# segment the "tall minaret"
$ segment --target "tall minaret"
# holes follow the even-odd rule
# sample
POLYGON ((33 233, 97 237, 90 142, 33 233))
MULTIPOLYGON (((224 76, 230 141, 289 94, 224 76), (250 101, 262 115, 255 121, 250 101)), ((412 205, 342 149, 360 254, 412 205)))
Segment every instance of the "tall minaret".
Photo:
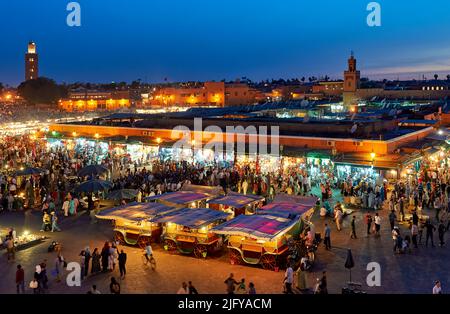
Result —
POLYGON ((360 85, 360 72, 356 68, 356 60, 354 57, 353 52, 351 52, 351 56, 348 60, 348 69, 344 73, 344 89, 343 87, 344 92, 343 96, 344 100, 344 105, 350 105, 355 102, 356 96, 356 92, 360 85))
POLYGON ((28 46, 28 50, 26 54, 25 55, 25 78, 26 82, 27 80, 36 79, 38 76, 38 55, 36 52, 36 44, 33 42, 29 42, 28 46))

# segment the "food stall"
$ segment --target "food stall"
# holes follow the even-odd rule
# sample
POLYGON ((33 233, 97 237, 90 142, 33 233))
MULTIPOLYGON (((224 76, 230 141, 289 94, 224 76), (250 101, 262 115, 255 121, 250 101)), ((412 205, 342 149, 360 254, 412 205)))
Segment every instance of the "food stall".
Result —
POLYGON ((265 269, 274 270, 285 266, 287 257, 289 253, 288 240, 293 237, 298 237, 305 228, 306 225, 311 228, 310 218, 314 212, 314 206, 317 198, 313 197, 299 197, 284 195, 280 195, 274 202, 262 207, 258 211, 256 215, 242 215, 216 227, 212 231, 219 234, 228 236, 228 246, 230 261, 233 264, 242 264, 246 263, 255 265, 259 264, 265 269))
MULTIPOLYGON (((39 244, 43 242, 47 239, 47 237, 38 235, 31 233, 28 231, 24 231, 23 233, 19 235, 15 235, 15 233, 13 233, 14 239, 14 246, 16 251, 18 251, 26 249, 39 244)), ((5 230, 0 230, 0 248, 4 249, 7 248, 3 245, 6 240, 6 238, 10 233, 10 229, 3 229, 5 230)))
POLYGON ((231 192, 226 195, 217 197, 207 202, 209 207, 210 208, 223 211, 232 214, 232 218, 233 217, 243 214, 248 215, 254 214, 257 209, 261 207, 265 199, 263 196, 246 194, 242 194, 233 192, 231 192))
POLYGON ((130 203, 130 204, 101 211, 96 217, 103 220, 113 220, 114 236, 114 240, 122 244, 137 245, 144 249, 147 242, 159 242, 162 231, 161 225, 152 221, 159 216, 177 210, 176 208, 167 206, 159 203, 130 203))
POLYGON ((178 191, 176 192, 171 192, 153 196, 147 197, 144 200, 147 202, 156 202, 164 204, 170 206, 175 206, 181 208, 186 208, 184 207, 193 208, 205 207, 207 201, 214 197, 205 193, 185 191, 178 191))
POLYGON ((225 221, 231 215, 220 211, 204 208, 184 208, 177 211, 172 212, 157 218, 153 222, 163 224, 163 231, 162 238, 164 245, 164 249, 170 252, 178 251, 183 254, 193 254, 199 258, 206 258, 207 255, 215 252, 221 249, 223 244, 222 237, 216 234, 211 232, 212 228, 225 221))
POLYGON ((287 238, 291 236, 293 231, 298 229, 300 219, 293 219, 270 215, 261 215, 240 215, 212 229, 215 234, 227 236, 228 248, 230 263, 235 265, 244 264, 260 265, 265 269, 274 270, 285 266, 288 251, 287 238))

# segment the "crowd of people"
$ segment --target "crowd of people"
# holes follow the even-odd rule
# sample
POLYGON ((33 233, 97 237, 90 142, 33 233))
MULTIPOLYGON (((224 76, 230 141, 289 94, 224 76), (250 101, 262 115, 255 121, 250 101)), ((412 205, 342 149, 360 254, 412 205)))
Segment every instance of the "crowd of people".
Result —
MULTIPOLYGON (((0 177, 0 202, 3 210, 37 209, 42 211, 42 231, 60 232, 59 217, 76 216, 83 208, 92 209, 92 194, 85 202, 82 194, 75 193, 74 188, 80 180, 77 175, 79 170, 90 164, 100 164, 109 170, 108 177, 113 185, 111 190, 128 189, 139 190, 135 200, 140 201, 145 197, 179 190, 186 184, 192 184, 222 187, 225 192, 234 191, 240 193, 262 195, 269 201, 281 192, 290 195, 310 195, 315 192, 321 200, 320 207, 331 207, 330 202, 336 203, 331 214, 339 231, 342 227, 342 221, 346 213, 334 197, 333 190, 340 191, 344 203, 355 203, 348 198, 358 198, 358 208, 369 211, 365 217, 368 235, 373 234, 380 237, 381 219, 377 211, 388 207, 395 253, 408 252, 422 243, 422 234, 425 233, 425 246, 434 246, 434 233, 438 232, 439 246, 445 246, 445 233, 450 225, 449 215, 450 203, 450 173, 446 167, 438 167, 425 162, 415 176, 396 181, 393 185, 365 176, 340 176, 329 167, 320 168, 320 175, 313 176, 312 165, 281 167, 269 172, 261 172, 257 164, 238 164, 228 167, 210 164, 154 160, 151 164, 144 165, 132 162, 129 156, 116 156, 111 152, 102 152, 92 147, 76 145, 70 149, 62 144, 53 146, 42 140, 36 140, 29 136, 18 137, 6 137, 0 143, 0 167, 4 170, 0 177), (42 169, 43 173, 31 175, 21 175, 19 170, 31 167, 42 169), (405 221, 411 222, 407 234, 397 225, 405 221), (424 210, 432 211, 434 215, 425 219, 424 210)), ((126 254, 118 251, 114 243, 106 243, 102 250, 85 248, 79 253, 83 276, 114 270, 118 263, 122 279, 126 275, 126 254)), ((37 293, 45 291, 46 263, 40 263, 36 269, 37 293)), ((229 282, 248 293, 255 290, 253 284, 228 278, 229 282)), ((65 260, 59 254, 55 261, 55 272, 58 278, 65 260)), ((357 240, 355 216, 351 223, 351 237, 357 240)), ((328 230, 327 250, 331 248, 330 234, 328 230)), ((184 283, 181 288, 191 292, 189 284, 184 283)), ((117 286, 111 282, 112 288, 117 286)))

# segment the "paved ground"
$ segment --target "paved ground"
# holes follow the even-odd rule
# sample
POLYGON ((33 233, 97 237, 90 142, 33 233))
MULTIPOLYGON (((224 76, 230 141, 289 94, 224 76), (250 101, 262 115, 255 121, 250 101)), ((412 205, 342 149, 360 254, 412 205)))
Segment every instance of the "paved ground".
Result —
MULTIPOLYGON (((349 278, 349 272, 344 267, 348 247, 352 249, 356 265, 352 272, 352 280, 365 283, 367 274, 366 264, 373 261, 380 263, 382 272, 382 287, 364 287, 368 293, 430 293, 434 279, 440 279, 443 283, 444 292, 450 285, 450 270, 444 265, 450 257, 448 247, 426 248, 422 246, 410 254, 394 255, 392 251, 392 243, 386 209, 379 212, 383 216, 382 236, 378 238, 365 236, 365 226, 363 222, 364 211, 356 211, 358 240, 350 239, 350 218, 344 219, 344 230, 339 233, 329 218, 321 218, 316 214, 313 219, 316 225, 317 231, 323 232, 323 224, 328 221, 332 229, 332 251, 326 251, 321 245, 317 254, 317 262, 308 277, 311 288, 316 277, 320 276, 323 270, 327 270, 330 293, 340 293, 342 287, 349 278)), ((247 282, 254 282, 258 293, 281 293, 282 287, 283 273, 264 270, 256 267, 230 265, 225 254, 218 257, 201 260, 192 257, 169 254, 160 248, 156 248, 155 255, 157 262, 157 270, 153 271, 143 266, 141 260, 141 250, 127 246, 122 248, 128 253, 128 275, 122 282, 122 293, 176 293, 182 281, 192 281, 200 293, 223 293, 225 289, 224 280, 231 271, 235 274, 236 279, 245 278, 247 282)), ((8 263, 5 256, 0 256, 0 269, 2 276, 0 283, 0 293, 15 293, 14 279, 16 263, 22 264, 26 271, 26 283, 30 281, 36 264, 47 258, 49 270, 53 268, 55 254, 46 252, 52 239, 63 243, 63 254, 67 261, 79 261, 78 254, 87 244, 92 249, 96 247, 101 248, 104 241, 112 237, 112 229, 109 223, 91 224, 86 214, 76 218, 70 218, 60 223, 63 233, 46 233, 51 239, 44 243, 16 253, 16 261, 8 263)), ((40 212, 0 213, 0 228, 14 226, 19 233, 25 230, 39 232, 41 219, 40 212)), ((112 273, 95 275, 83 281, 82 287, 68 287, 64 283, 56 283, 51 279, 48 293, 84 293, 95 283, 102 292, 107 292, 111 275, 118 277, 118 269, 112 273)))

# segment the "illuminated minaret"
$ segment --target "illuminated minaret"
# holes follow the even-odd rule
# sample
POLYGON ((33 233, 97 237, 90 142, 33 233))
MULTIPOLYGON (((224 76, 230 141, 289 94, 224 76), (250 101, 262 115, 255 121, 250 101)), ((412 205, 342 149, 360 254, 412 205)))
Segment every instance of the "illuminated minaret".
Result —
POLYGON ((344 93, 343 92, 344 100, 344 105, 350 105, 354 103, 356 99, 356 93, 359 87, 360 83, 360 71, 357 70, 356 64, 356 60, 354 57, 353 52, 351 52, 351 56, 348 60, 348 69, 344 73, 344 89, 343 87, 344 93))
POLYGON ((28 50, 26 54, 25 55, 25 78, 26 82, 27 80, 36 79, 38 76, 38 55, 36 52, 36 44, 33 42, 29 42, 28 46, 28 50))

